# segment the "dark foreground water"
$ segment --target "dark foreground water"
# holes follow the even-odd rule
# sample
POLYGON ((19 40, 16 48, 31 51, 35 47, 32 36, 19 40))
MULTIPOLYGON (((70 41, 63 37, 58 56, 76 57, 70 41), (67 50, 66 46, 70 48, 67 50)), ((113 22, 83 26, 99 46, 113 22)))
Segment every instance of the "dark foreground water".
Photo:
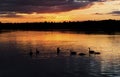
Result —
POLYGON ((13 32, 4 32, 0 34, 0 77, 120 77, 120 35, 97 35, 91 34, 91 35, 75 33, 67 32, 55 32, 47 31, 15 31, 13 32), (92 48, 91 49, 101 53, 100 55, 93 55, 89 56, 88 53, 88 47, 92 48), (70 56, 70 50, 76 51, 78 55, 80 53, 84 53, 87 55, 83 56, 79 56, 79 55, 74 56, 70 56), (61 52, 58 56, 56 53, 57 46, 61 49, 61 52), (36 48, 39 50, 40 54, 38 55, 35 54, 36 48), (34 54, 32 56, 28 55, 31 49, 34 54))

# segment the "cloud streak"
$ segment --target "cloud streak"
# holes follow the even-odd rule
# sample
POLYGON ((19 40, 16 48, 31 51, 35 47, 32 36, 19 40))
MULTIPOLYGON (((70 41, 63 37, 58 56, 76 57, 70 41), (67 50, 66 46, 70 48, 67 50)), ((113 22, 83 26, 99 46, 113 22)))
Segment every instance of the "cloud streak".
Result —
POLYGON ((116 16, 120 15, 120 11, 113 11, 110 13, 108 13, 113 15, 116 16))
POLYGON ((19 15, 15 13, 6 13, 8 14, 4 13, 6 14, 0 14, 0 17, 4 17, 11 18, 20 18, 24 16, 20 15, 19 15))

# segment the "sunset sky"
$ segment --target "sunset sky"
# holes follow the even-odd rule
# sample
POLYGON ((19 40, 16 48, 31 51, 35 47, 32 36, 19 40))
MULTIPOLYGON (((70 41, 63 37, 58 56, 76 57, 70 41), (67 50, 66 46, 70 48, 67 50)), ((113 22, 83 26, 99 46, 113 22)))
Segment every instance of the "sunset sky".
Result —
POLYGON ((51 22, 51 21, 55 22, 70 21, 79 21, 94 20, 98 20, 113 19, 120 20, 120 0, 0 0, 0 21, 3 22, 42 22, 46 21, 51 22))

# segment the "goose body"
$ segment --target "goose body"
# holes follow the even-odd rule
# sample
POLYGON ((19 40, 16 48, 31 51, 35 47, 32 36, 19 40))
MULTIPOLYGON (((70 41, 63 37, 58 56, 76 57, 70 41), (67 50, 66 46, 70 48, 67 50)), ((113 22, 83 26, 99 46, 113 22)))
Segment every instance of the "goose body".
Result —
POLYGON ((96 55, 99 55, 101 53, 99 52, 95 52, 96 55))
POLYGON ((80 57, 81 56, 87 55, 84 53, 79 53, 80 57))
POLYGON ((74 51, 71 51, 70 49, 70 55, 75 55, 78 54, 74 51))

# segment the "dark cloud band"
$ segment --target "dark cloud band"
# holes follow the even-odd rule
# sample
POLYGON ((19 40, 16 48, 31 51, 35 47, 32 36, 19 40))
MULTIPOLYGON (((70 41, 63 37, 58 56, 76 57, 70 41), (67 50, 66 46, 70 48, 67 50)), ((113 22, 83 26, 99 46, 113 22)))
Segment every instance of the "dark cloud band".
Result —
POLYGON ((35 12, 40 13, 50 13, 59 12, 68 11, 80 8, 81 7, 87 6, 89 4, 95 1, 99 1, 97 0, 0 0, 0 13, 4 13, 2 12, 6 13, 10 12, 23 13, 31 13, 35 12))

